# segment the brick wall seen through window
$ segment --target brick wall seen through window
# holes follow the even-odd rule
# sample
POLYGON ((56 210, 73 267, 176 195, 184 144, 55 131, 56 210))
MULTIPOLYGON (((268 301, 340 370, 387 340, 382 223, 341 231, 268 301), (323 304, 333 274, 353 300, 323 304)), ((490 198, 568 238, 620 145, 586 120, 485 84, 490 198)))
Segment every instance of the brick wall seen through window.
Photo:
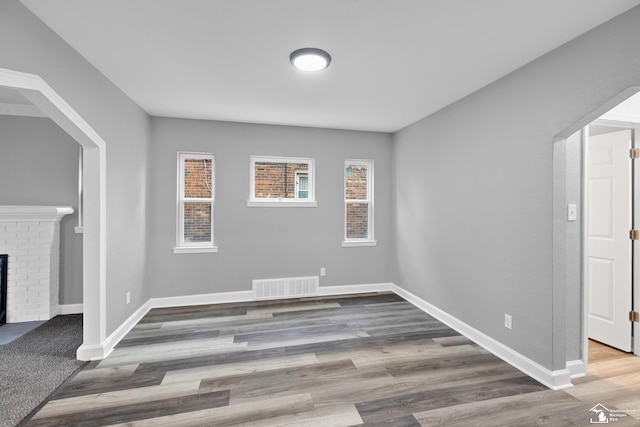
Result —
POLYGON ((372 162, 368 161, 345 161, 344 177, 345 189, 344 187, 345 207, 345 238, 348 240, 372 240, 372 191, 371 187, 372 173, 372 162))
POLYGON ((304 163, 282 163, 260 162, 255 162, 255 198, 297 198, 296 187, 296 180, 301 173, 308 172, 308 164, 304 163))
POLYGON ((347 201, 346 208, 346 236, 349 240, 358 238, 363 239, 368 237, 368 203, 352 203, 351 200, 365 201, 368 199, 367 192, 367 165, 352 164, 347 166, 345 170, 345 196, 347 201))
POLYGON ((214 232, 213 228, 215 169, 214 156, 210 154, 198 153, 178 153, 178 165, 179 169, 177 227, 177 245, 173 253, 184 253, 192 250, 199 251, 218 251, 213 244, 214 232))
POLYGON ((190 201, 187 199, 209 199, 213 198, 212 176, 212 159, 186 158, 184 162, 184 242, 211 242, 212 238, 212 217, 211 202, 205 201, 190 201))

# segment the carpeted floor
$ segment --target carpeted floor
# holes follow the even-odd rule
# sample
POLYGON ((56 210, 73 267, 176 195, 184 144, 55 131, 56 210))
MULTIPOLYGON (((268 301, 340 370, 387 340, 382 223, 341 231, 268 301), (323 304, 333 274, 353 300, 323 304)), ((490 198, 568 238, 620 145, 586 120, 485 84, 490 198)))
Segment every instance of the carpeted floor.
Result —
POLYGON ((44 400, 75 371, 84 363, 76 360, 76 350, 82 343, 82 315, 65 315, 54 318, 10 343, 0 346, 0 427, 15 426, 44 400))

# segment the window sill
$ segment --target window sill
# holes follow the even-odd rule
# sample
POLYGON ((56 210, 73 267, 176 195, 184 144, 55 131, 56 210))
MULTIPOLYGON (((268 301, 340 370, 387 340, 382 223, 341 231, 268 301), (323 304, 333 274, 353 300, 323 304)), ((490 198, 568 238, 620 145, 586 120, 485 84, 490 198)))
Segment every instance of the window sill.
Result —
POLYGON ((218 246, 207 246, 205 247, 173 247, 173 253, 176 254, 199 253, 218 253, 218 246))
POLYGON ((377 241, 373 240, 368 240, 364 241, 343 241, 342 243, 342 247, 366 247, 377 246, 377 241))
POLYGON ((247 207, 288 207, 309 208, 313 208, 317 207, 317 201, 284 201, 274 200, 272 201, 247 201, 247 207))

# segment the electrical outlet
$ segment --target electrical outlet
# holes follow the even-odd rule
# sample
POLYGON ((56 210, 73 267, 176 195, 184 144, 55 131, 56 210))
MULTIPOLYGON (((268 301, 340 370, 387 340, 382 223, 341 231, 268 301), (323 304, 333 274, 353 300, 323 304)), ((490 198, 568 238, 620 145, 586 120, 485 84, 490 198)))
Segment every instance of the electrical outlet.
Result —
POLYGON ((320 267, 320 276, 325 276, 326 274, 326 270, 323 266, 321 269, 320 267))
POLYGON ((130 296, 130 292, 127 292, 126 295, 126 304, 130 304, 131 299, 130 296))
POLYGON ((511 330, 512 328, 512 316, 508 314, 505 314, 504 317, 504 325, 506 328, 511 330))

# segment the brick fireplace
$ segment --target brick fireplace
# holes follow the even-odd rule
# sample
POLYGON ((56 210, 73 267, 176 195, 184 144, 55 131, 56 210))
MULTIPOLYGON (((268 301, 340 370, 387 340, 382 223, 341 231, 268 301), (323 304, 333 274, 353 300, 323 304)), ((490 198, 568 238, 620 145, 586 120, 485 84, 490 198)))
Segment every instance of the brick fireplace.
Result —
POLYGON ((7 323, 41 320, 47 320, 57 315, 59 311, 58 293, 59 284, 60 222, 65 215, 73 213, 73 208, 52 206, 0 206, 0 254, 8 254, 7 263, 4 267, 7 273, 6 317, 7 323))

